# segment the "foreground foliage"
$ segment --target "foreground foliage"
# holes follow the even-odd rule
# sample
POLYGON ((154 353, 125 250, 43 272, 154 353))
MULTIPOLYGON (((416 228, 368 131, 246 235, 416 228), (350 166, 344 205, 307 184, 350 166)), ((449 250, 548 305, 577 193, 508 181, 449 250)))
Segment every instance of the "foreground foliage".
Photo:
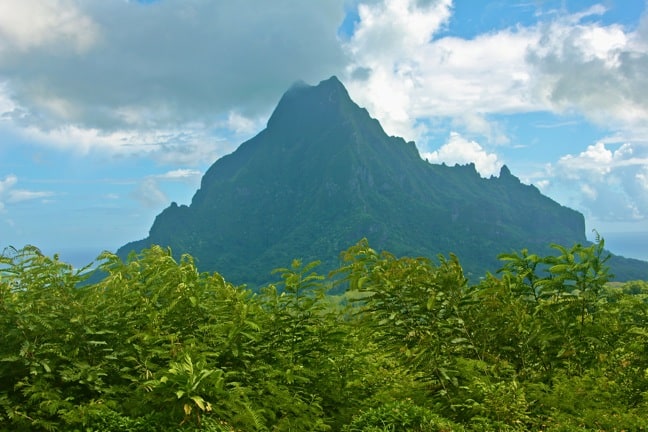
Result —
POLYGON ((497 275, 486 275, 478 285, 468 285, 457 257, 440 257, 437 263, 421 258, 399 258, 385 252, 377 253, 364 240, 343 253, 343 265, 327 277, 316 273, 317 262, 305 265, 296 259, 290 267, 276 270, 277 281, 255 293, 227 282, 218 274, 199 273, 190 255, 175 261, 169 251, 155 246, 125 260, 106 252, 97 260, 107 276, 98 283, 85 284, 87 269, 78 270, 31 247, 6 251, 0 258, 0 431, 156 431, 179 430, 236 431, 524 431, 647 430, 648 421, 648 282, 610 283, 602 241, 590 246, 555 247, 555 255, 543 257, 524 251, 500 256, 504 266, 497 275), (346 289, 344 296, 327 294, 341 285, 346 289))

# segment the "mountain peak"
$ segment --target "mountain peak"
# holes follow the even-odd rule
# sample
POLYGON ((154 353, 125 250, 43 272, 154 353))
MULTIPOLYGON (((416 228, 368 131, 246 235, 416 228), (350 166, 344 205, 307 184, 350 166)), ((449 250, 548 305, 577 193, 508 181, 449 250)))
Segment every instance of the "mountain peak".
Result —
POLYGON ((334 75, 329 78, 325 80, 320 81, 317 85, 310 85, 303 80, 300 79, 294 82, 290 87, 287 92, 298 92, 306 89, 310 89, 320 87, 331 88, 329 89, 337 88, 341 88, 345 90, 344 84, 334 75))
POLYGON ((503 182, 507 182, 512 184, 516 184, 521 183, 519 178, 512 174, 510 170, 507 166, 508 165, 502 165, 499 175, 498 179, 503 182))
POLYGON ((325 80, 319 81, 321 82, 317 85, 322 87, 337 88, 344 90, 346 93, 346 89, 340 80, 334 75, 331 76, 331 77, 325 80))
POLYGON ((338 117, 345 107, 354 107, 360 109, 351 99, 346 89, 336 76, 332 76, 314 86, 309 85, 303 81, 296 81, 282 97, 267 123, 268 129, 284 126, 293 127, 304 120, 309 124, 313 121, 319 121, 333 117, 338 117))

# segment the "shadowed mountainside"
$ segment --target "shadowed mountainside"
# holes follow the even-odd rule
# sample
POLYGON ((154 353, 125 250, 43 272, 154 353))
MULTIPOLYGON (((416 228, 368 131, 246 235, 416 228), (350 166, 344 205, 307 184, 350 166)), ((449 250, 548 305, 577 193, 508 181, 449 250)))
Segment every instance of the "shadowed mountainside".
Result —
MULTIPOLYGON (((424 256, 453 253, 458 256, 468 276, 475 278, 500 267, 496 254, 525 248, 547 254, 549 244, 587 243, 583 215, 544 196, 534 186, 522 184, 504 165, 498 177, 481 178, 474 165, 458 166, 435 165, 421 159, 414 143, 386 135, 378 121, 351 100, 345 88, 335 76, 313 87, 298 82, 284 94, 263 131, 214 163, 205 174, 190 206, 172 204, 157 216, 147 238, 127 244, 117 251, 121 256, 154 244, 170 246, 175 254, 188 253, 196 258, 198 267, 204 271, 217 271, 233 282, 255 285, 267 281, 273 268, 287 266, 293 258, 324 261, 322 272, 336 264, 340 252, 365 237, 375 249, 385 249, 397 255, 424 256)), ((619 279, 648 279, 648 262, 613 257, 612 269, 619 279)))

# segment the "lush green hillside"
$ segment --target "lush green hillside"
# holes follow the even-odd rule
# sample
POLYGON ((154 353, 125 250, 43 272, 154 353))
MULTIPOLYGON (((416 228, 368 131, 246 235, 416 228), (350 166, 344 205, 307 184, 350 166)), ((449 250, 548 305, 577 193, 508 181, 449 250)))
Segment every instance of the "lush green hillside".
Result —
POLYGON ((401 258, 373 250, 364 240, 346 251, 341 265, 331 277, 318 275, 316 265, 297 262, 275 273, 275 281, 255 293, 227 282, 218 274, 199 273, 189 255, 176 262, 167 250, 156 246, 124 261, 109 252, 100 257, 105 278, 94 284, 80 285, 84 277, 70 266, 31 247, 0 255, 0 431, 248 431, 424 431, 640 431, 648 429, 648 281, 610 284, 603 245, 556 247, 549 257, 522 251, 501 256, 502 271, 475 284, 467 283, 458 259, 449 256, 436 265, 424 258, 401 258), (326 295, 338 283, 348 288, 342 296, 326 295))
MULTIPOLYGON (((401 255, 434 257, 438 254, 456 253, 462 260, 466 272, 472 279, 497 268, 496 252, 517 250, 526 247, 538 253, 547 253, 549 243, 586 243, 584 219, 580 213, 560 205, 540 193, 535 187, 523 184, 504 166, 498 178, 481 179, 473 165, 457 166, 433 165, 421 159, 414 144, 385 134, 378 122, 351 100, 342 84, 334 77, 313 87, 302 84, 295 85, 282 98, 263 131, 230 154, 215 162, 204 176, 190 206, 171 205, 157 217, 146 239, 125 245, 117 252, 123 259, 131 251, 157 244, 170 246, 175 253, 191 253, 201 270, 218 270, 235 283, 262 284, 270 279, 270 270, 296 257, 304 260, 321 259, 326 270, 337 266, 339 252, 365 236, 374 245, 401 255)), ((620 279, 648 277, 648 263, 624 261, 614 271, 620 279)))

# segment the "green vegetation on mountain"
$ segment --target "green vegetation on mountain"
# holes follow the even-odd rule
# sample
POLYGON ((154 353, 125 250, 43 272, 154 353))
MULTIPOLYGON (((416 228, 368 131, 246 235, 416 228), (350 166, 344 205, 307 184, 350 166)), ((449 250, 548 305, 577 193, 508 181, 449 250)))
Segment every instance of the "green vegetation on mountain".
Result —
MULTIPOLYGON (((120 258, 155 244, 171 247, 175 253, 191 253, 201 271, 220 271, 230 281, 258 286, 269 280, 271 270, 299 256, 305 262, 320 258, 324 270, 335 268, 339 251, 363 238, 368 238, 372 245, 401 255, 434 257, 438 254, 454 253, 461 258, 467 275, 472 279, 497 268, 496 252, 527 248, 537 253, 549 253, 548 244, 586 243, 584 218, 580 213, 562 206, 543 195, 533 186, 523 184, 504 166, 498 178, 483 179, 473 165, 457 166, 433 165, 421 159, 414 143, 386 135, 378 122, 352 101, 343 85, 333 77, 315 86, 296 84, 283 96, 263 131, 239 147, 235 152, 216 161, 205 174, 190 206, 173 204, 158 215, 147 238, 127 244, 118 251, 120 258)), ((648 279, 648 263, 615 257, 612 266, 618 280, 648 279)))
POLYGON ((175 261, 170 250, 155 246, 125 260, 106 252, 98 260, 105 278, 93 284, 83 283, 88 274, 30 247, 0 254, 0 431, 212 431, 374 431, 643 431, 648 427, 648 281, 612 282, 602 241, 589 246, 552 246, 552 255, 536 255, 524 250, 500 255, 500 271, 469 284, 457 256, 437 257, 438 265, 426 258, 398 257, 387 252, 377 253, 364 239, 342 254, 340 266, 328 275, 319 275, 317 263, 304 264, 297 260, 275 272, 273 281, 256 292, 230 284, 219 273, 200 273, 189 254, 175 261), (346 288, 340 296, 328 294, 340 284, 346 288))

